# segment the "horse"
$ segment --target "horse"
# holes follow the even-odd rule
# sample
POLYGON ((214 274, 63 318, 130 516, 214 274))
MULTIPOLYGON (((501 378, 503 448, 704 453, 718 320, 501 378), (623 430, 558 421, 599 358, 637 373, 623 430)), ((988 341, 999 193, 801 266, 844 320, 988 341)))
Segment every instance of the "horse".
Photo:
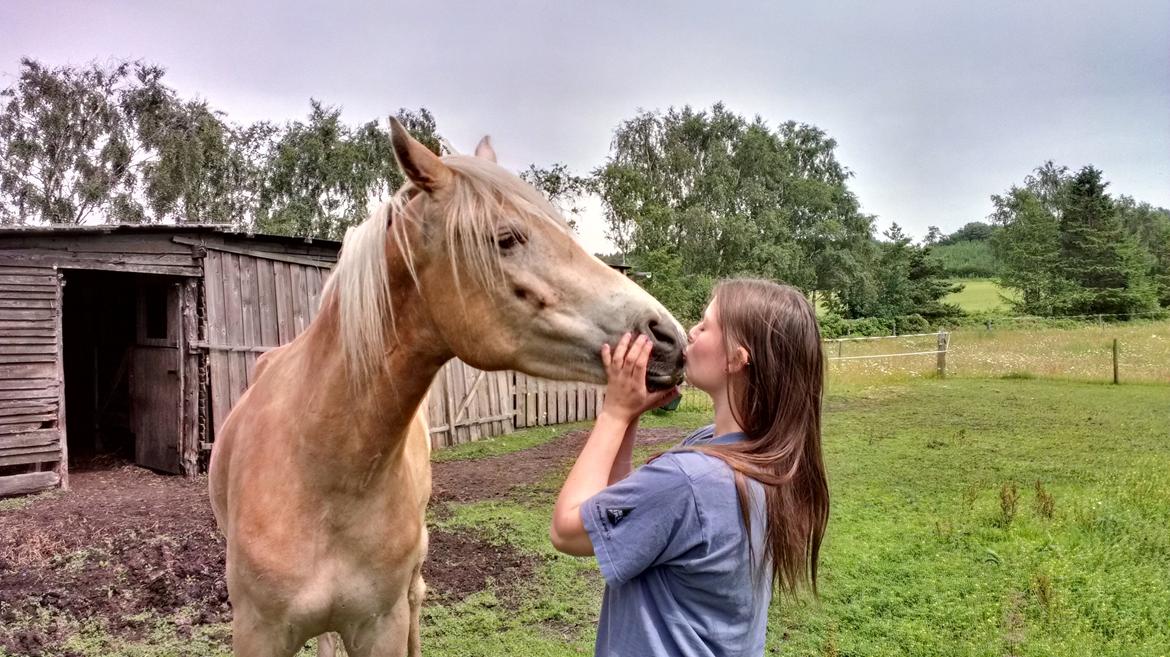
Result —
POLYGON ((661 390, 681 381, 686 337, 680 325, 660 303, 629 279, 583 249, 554 207, 534 188, 498 165, 489 139, 485 136, 472 155, 435 155, 392 119, 390 141, 406 181, 393 197, 346 233, 338 260, 324 288, 318 317, 292 342, 264 354, 257 362, 254 380, 227 417, 214 442, 209 467, 209 493, 217 525, 226 538, 226 578, 232 609, 232 650, 237 657, 288 657, 317 635, 320 654, 332 652, 336 636, 351 657, 420 655, 419 614, 426 588, 420 571, 427 549, 425 511, 431 493, 430 446, 425 403, 428 388, 444 363, 456 357, 481 370, 513 370, 552 379, 605 383, 598 350, 628 332, 641 332, 654 340, 646 385, 661 390))

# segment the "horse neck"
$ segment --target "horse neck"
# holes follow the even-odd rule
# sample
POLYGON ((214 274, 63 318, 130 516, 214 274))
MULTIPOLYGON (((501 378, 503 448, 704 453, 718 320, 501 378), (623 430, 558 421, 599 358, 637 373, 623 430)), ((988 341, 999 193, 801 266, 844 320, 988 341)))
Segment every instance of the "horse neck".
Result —
POLYGON ((306 332, 302 373, 307 388, 319 391, 306 400, 305 414, 316 419, 316 433, 330 434, 318 437, 317 443, 333 451, 336 458, 349 458, 368 467, 370 458, 382 458, 400 453, 403 442, 437 372, 451 356, 432 325, 413 281, 407 272, 391 270, 391 297, 393 301, 393 322, 385 320, 387 354, 370 357, 384 359, 385 367, 376 368, 368 379, 354 383, 347 371, 340 340, 339 313, 335 297, 326 299, 318 316, 306 332))

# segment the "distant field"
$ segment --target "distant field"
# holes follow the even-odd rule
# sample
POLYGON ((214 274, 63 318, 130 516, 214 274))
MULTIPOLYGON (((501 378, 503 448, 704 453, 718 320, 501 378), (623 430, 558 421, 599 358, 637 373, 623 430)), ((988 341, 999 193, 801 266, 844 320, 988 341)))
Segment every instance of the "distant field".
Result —
POLYGON ((953 279, 953 283, 963 284, 964 289, 960 292, 946 296, 944 301, 957 304, 964 310, 970 312, 1006 312, 1010 309, 1000 295, 1012 293, 993 280, 987 279, 953 279))
MULTIPOLYGON (((1115 337, 1119 342, 1120 355, 1119 362, 1120 378, 1123 383, 1170 383, 1170 320, 1095 325, 1087 324, 1072 328, 1046 328, 988 329, 976 327, 957 329, 950 333, 950 350, 947 356, 947 376, 976 377, 1015 376, 1106 382, 1112 378, 1112 342, 1115 337)), ((933 376, 937 356, 928 354, 903 357, 833 361, 829 365, 830 380, 847 383, 863 383, 933 376)), ((935 336, 926 336, 827 344, 827 356, 854 356, 933 351, 938 347, 935 336)))

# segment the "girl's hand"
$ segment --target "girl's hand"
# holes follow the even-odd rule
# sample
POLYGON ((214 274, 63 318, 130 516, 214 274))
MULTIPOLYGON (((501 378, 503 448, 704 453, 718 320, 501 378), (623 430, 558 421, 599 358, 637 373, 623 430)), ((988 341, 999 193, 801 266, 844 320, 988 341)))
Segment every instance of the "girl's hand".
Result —
POLYGON ((680 395, 678 387, 652 393, 647 390, 645 382, 647 368, 653 345, 648 336, 640 335, 634 341, 627 332, 612 350, 608 344, 603 345, 601 355, 606 371, 608 383, 602 410, 627 423, 632 421, 648 410, 661 406, 680 395))

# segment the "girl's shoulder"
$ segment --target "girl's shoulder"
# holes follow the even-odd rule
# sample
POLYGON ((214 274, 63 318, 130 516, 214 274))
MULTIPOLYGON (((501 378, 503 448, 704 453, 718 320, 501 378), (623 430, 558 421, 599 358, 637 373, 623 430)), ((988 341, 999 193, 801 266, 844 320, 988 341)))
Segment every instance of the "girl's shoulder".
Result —
POLYGON ((694 444, 711 440, 714 436, 715 427, 714 423, 707 426, 698 428, 683 439, 679 446, 682 447, 689 446, 694 444))

